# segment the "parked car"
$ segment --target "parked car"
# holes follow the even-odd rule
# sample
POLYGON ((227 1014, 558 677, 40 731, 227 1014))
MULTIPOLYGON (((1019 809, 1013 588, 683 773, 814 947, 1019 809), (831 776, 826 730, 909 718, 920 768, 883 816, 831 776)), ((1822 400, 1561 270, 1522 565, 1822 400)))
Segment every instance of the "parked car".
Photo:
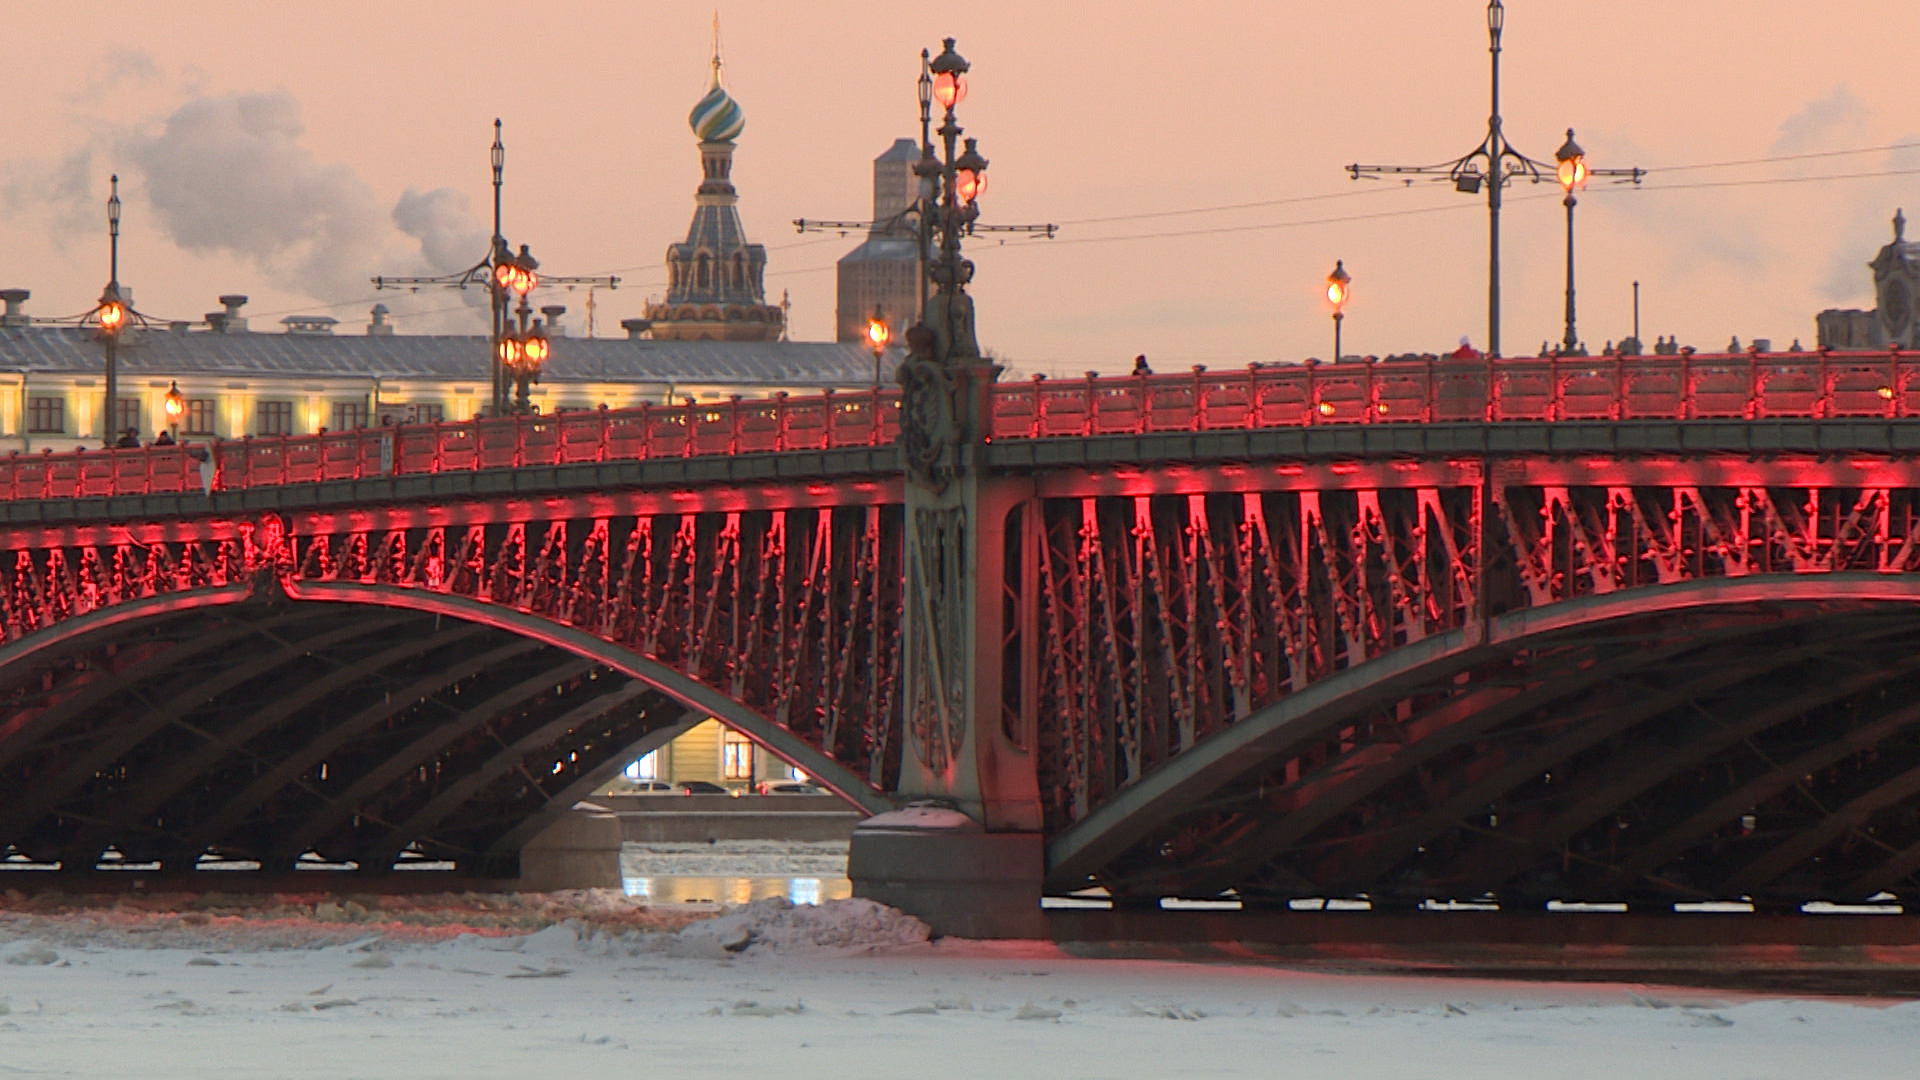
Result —
POLYGON ((653 779, 625 781, 617 793, 622 794, 663 794, 674 793, 676 789, 673 784, 663 780, 653 779))
POLYGON ((736 794, 725 787, 715 783, 699 780, 686 780, 675 783, 674 788, 683 795, 731 795, 736 794))
POLYGON ((811 783, 802 781, 762 781, 757 788, 760 795, 814 795, 823 793, 823 789, 811 783))

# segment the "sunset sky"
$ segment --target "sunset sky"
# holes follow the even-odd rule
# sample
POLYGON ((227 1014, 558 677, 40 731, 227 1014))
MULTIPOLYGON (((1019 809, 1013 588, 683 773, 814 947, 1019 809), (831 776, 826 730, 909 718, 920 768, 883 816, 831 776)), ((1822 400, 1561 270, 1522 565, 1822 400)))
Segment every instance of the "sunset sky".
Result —
MULTIPOLYGON (((1124 368, 1141 352, 1160 370, 1328 355, 1331 331, 1320 288, 1337 257, 1355 277, 1344 342, 1351 353, 1438 350, 1486 339, 1486 203, 1441 185, 1350 181, 1348 162, 1436 164, 1470 151, 1485 134, 1488 90, 1484 0, 1212 0, 1178 5, 1085 0, 927 4, 854 0, 727 0, 719 5, 728 86, 747 114, 733 172, 748 233, 769 248, 769 300, 790 291, 796 339, 831 337, 835 259, 857 239, 794 234, 791 219, 867 215, 872 158, 916 128, 918 51, 951 34, 975 68, 960 120, 993 163, 983 221, 1061 224, 1058 240, 975 238, 980 340, 1021 372, 1124 368)), ((455 294, 375 295, 369 276, 455 270, 484 256, 490 204, 487 152, 495 115, 507 125, 506 233, 556 274, 620 274, 622 287, 597 297, 598 333, 608 335, 664 288, 663 252, 688 226, 699 161, 685 116, 705 87, 712 4, 591 0, 267 4, 16 0, 9 8, 8 139, 0 157, 0 285, 32 288, 31 314, 60 317, 88 309, 106 279, 106 178, 117 169, 126 206, 120 273, 142 310, 160 318, 200 318, 223 292, 247 293, 256 330, 293 313, 331 314, 356 333, 373 302, 387 302, 403 332, 484 331, 484 317, 455 294)), ((1594 166, 1651 169, 1642 191, 1594 183, 1578 207, 1580 334, 1594 348, 1631 332, 1631 281, 1642 281, 1643 332, 1717 350, 1732 336, 1812 343, 1815 311, 1873 304, 1866 262, 1887 239, 1896 206, 1920 220, 1920 124, 1910 57, 1920 38, 1920 6, 1888 0, 1817 6, 1798 0, 1511 0, 1502 69, 1506 134, 1524 153, 1548 162, 1571 126, 1594 166)), ((1512 188, 1505 220, 1505 351, 1528 354, 1563 331, 1564 219, 1557 186, 1512 188)), ((569 328, 583 332, 585 295, 538 297, 569 305, 569 328)))

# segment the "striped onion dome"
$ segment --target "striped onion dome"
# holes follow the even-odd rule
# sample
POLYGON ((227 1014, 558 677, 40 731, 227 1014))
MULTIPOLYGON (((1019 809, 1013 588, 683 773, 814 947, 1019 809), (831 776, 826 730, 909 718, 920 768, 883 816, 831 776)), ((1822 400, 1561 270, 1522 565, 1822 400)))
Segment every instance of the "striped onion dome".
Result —
POLYGON ((744 129, 744 112, 738 103, 720 86, 717 73, 709 91, 696 103, 689 116, 690 127, 702 142, 732 142, 744 129))

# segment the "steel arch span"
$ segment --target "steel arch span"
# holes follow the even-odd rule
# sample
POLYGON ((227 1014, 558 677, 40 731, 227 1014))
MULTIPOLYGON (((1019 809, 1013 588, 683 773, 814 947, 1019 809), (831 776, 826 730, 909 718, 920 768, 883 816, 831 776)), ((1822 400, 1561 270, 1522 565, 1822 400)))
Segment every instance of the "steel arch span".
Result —
POLYGON ((1121 897, 1235 895, 1255 905, 1308 897, 1369 896, 1377 906, 1487 897, 1524 905, 1559 898, 1661 903, 1749 896, 1763 906, 1914 891, 1920 874, 1920 580, 1859 573, 1710 579, 1571 599, 1445 633, 1346 670, 1216 733, 1052 838, 1048 861, 1054 888, 1074 888, 1096 878, 1121 897))
POLYGON ((891 729, 849 719, 851 709, 888 692, 895 658, 882 579, 885 520, 879 507, 505 522, 450 529, 401 519, 384 528, 296 533, 275 513, 253 521, 202 521, 136 540, 20 547, 0 568, 8 641, 0 651, 0 850, 80 871, 118 861, 188 870, 209 854, 286 871, 308 852, 382 872, 400 856, 450 859, 480 876, 510 876, 520 846, 621 767, 706 716, 716 716, 868 812, 886 809, 891 729))
MULTIPOLYGON (((211 848, 283 868, 308 850, 377 867, 413 847, 490 867, 545 815, 696 715, 718 715, 870 810, 933 789, 975 798, 989 829, 1039 832, 1050 846, 1052 887, 1102 882, 1122 898, 1237 895, 1255 902, 1361 893, 1390 904, 1431 896, 1616 896, 1635 902, 1746 894, 1770 903, 1915 891, 1920 871, 1920 750, 1912 718, 1913 582, 1920 574, 1920 484, 1894 446, 1920 445, 1920 424, 1811 426, 1795 437, 1841 449, 1805 454, 1760 449, 1779 427, 1406 427, 1347 442, 1159 435, 986 447, 991 476, 954 535, 979 537, 974 632, 936 641, 965 650, 982 711, 955 725, 931 687, 903 687, 904 576, 913 527, 877 456, 737 458, 453 472, 126 503, 6 505, 0 546, 0 845, 84 867, 102 851, 183 866, 211 848), (1685 450, 1710 435, 1741 452, 1685 450), (1534 449, 1494 454, 1496 436, 1534 449)), ((918 554, 958 578, 960 544, 918 554)), ((957 605, 927 606, 928 628, 959 628, 957 605)))

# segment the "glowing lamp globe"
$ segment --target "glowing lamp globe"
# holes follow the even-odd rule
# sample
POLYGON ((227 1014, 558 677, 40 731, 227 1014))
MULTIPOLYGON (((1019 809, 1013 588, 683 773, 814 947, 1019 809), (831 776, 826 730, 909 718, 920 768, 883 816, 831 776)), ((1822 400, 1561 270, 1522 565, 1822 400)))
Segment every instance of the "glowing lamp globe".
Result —
POLYGON ((1574 140, 1572 129, 1568 129, 1566 143, 1556 152, 1557 170, 1557 178, 1564 191, 1569 194, 1578 189, 1584 189, 1588 179, 1588 171, 1584 161, 1584 152, 1574 140))
POLYGON ((950 110, 965 100, 967 93, 967 80, 963 74, 944 72, 935 76, 933 80, 933 96, 943 109, 950 110))
POLYGON ((1337 312, 1342 312, 1350 297, 1351 275, 1344 270, 1343 260, 1337 260, 1335 269, 1327 276, 1326 296, 1337 312))

